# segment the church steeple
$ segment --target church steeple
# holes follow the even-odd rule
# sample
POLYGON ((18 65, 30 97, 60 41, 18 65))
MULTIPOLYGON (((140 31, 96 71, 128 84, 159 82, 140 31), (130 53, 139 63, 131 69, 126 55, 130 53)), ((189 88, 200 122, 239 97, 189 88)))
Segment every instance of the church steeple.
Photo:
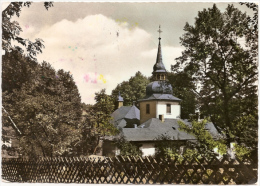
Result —
POLYGON ((180 99, 173 96, 172 86, 167 79, 167 72, 163 63, 162 57, 161 44, 161 39, 160 34, 162 32, 159 25, 159 41, 156 62, 153 67, 152 78, 152 82, 146 86, 146 96, 142 99, 138 100, 140 108, 140 122, 141 124, 148 120, 152 118, 159 118, 163 123, 164 118, 169 119, 177 119, 180 115, 180 99))
POLYGON ((167 76, 167 72, 163 63, 162 58, 161 46, 160 39, 161 41, 160 33, 162 32, 160 28, 160 25, 159 27, 159 31, 158 29, 159 34, 159 38, 158 38, 159 40, 157 56, 155 65, 153 67, 153 79, 156 80, 165 80, 167 79, 166 74, 167 76))

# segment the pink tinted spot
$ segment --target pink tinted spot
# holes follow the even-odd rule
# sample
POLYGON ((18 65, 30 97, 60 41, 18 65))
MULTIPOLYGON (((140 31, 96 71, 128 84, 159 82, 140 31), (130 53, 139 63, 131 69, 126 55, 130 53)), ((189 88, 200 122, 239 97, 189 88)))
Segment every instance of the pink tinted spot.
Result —
POLYGON ((84 78, 87 83, 90 79, 89 75, 87 73, 84 77, 84 78))
POLYGON ((97 80, 95 79, 94 78, 91 82, 95 84, 97 83, 97 80))
POLYGON ((91 82, 95 84, 97 83, 97 72, 95 72, 95 77, 91 82))

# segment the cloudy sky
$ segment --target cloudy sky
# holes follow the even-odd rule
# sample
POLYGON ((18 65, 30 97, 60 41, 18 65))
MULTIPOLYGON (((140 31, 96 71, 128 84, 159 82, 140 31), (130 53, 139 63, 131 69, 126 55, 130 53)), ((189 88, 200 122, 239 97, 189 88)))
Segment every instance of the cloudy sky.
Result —
MULTIPOLYGON (((20 35, 31 40, 38 38, 44 39, 45 48, 42 54, 38 55, 38 62, 46 61, 52 64, 55 69, 63 69, 71 72, 81 94, 82 102, 94 104, 94 93, 106 88, 108 94, 121 82, 128 79, 138 71, 142 72, 146 76, 150 76, 156 59, 157 48, 158 44, 158 26, 161 25, 161 31, 163 61, 168 71, 170 71, 170 66, 175 63, 175 58, 180 56, 183 49, 179 42, 179 38, 183 33, 183 29, 186 22, 193 24, 198 12, 206 8, 212 7, 214 3, 186 3, 182 2, 160 3, 100 3, 78 2, 54 2, 54 6, 47 11, 45 9, 42 2, 34 2, 30 8, 24 7, 19 18, 16 17, 12 20, 17 20, 24 31, 20 35)), ((253 13, 246 6, 242 6, 237 3, 232 3, 238 8, 244 12, 253 13)), ((222 11, 227 7, 228 3, 217 3, 218 8, 222 11)), ((1 8, 5 8, 7 4, 3 3, 1 8)))

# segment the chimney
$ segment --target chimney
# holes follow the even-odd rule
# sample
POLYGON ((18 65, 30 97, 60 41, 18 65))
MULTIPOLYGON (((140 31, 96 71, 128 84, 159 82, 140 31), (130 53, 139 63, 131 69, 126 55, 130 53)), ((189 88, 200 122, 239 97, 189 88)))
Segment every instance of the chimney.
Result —
POLYGON ((123 107, 123 99, 120 94, 120 90, 119 92, 118 99, 118 107, 119 109, 122 105, 123 107))
POLYGON ((163 122, 166 121, 164 119, 164 115, 159 115, 159 121, 160 119, 162 123, 163 122))

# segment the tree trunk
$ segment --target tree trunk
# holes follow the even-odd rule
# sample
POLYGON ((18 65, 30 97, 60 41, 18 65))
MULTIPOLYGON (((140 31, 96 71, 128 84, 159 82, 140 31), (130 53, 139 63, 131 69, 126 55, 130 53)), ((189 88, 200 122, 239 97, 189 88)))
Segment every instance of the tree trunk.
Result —
POLYGON ((232 138, 231 140, 229 133, 231 131, 232 133, 233 129, 233 125, 232 127, 229 116, 229 102, 225 96, 224 99, 224 117, 226 128, 228 128, 226 135, 227 138, 226 143, 227 141, 227 145, 230 149, 230 143, 232 142, 232 138))
POLYGON ((96 152, 99 144, 100 136, 98 136, 97 144, 96 145, 94 149, 93 154, 97 155, 96 154, 96 152))

